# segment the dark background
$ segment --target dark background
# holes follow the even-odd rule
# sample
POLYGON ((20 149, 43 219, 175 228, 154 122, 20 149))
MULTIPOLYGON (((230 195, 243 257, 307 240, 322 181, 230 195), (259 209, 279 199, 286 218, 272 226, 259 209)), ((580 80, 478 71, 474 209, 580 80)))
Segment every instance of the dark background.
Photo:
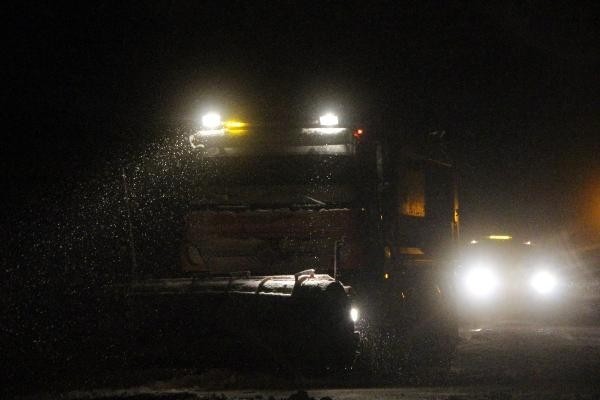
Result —
POLYGON ((442 130, 461 177, 461 211, 465 236, 502 231, 535 238, 584 237, 587 248, 597 248, 600 211, 599 121, 600 64, 598 11, 593 2, 568 6, 531 1, 498 5, 456 2, 341 2, 106 2, 88 3, 23 2, 4 11, 4 121, 0 163, 0 263, 2 267, 0 332, 7 378, 20 383, 18 371, 53 380, 51 358, 58 366, 72 350, 65 336, 88 336, 94 325, 75 321, 79 307, 95 296, 94 287, 126 277, 131 267, 122 177, 123 167, 128 177, 138 261, 144 272, 153 273, 170 265, 177 269, 182 210, 187 206, 187 177, 177 161, 188 153, 183 129, 210 107, 251 120, 285 121, 290 118, 312 118, 327 107, 337 110, 342 118, 360 123, 368 131, 388 132, 390 143, 397 145, 406 136, 442 130))
POLYGON ((422 133, 443 129, 461 174, 462 219, 468 235, 501 230, 537 236, 572 229, 579 215, 590 215, 581 194, 598 175, 600 65, 598 11, 593 2, 570 5, 531 1, 497 5, 427 2, 410 3, 396 2, 163 2, 64 4, 29 2, 9 10, 5 97, 9 124, 5 127, 1 168, 5 222, 36 207, 56 209, 80 184, 94 179, 117 159, 128 158, 123 149, 140 149, 141 142, 156 140, 162 123, 187 123, 211 105, 247 118, 281 119, 294 115, 312 115, 328 106, 374 130, 392 126, 400 132, 422 133))

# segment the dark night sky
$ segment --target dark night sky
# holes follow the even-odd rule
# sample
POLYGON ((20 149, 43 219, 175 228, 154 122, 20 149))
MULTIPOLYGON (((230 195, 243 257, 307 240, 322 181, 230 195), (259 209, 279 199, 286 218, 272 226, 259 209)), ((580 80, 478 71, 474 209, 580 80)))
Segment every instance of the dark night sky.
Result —
POLYGON ((97 3, 66 6, 33 2, 10 11, 9 61, 6 74, 10 121, 2 157, 3 185, 10 207, 35 193, 44 182, 60 182, 75 171, 93 169, 97 160, 109 159, 113 149, 132 139, 127 128, 138 127, 141 136, 151 120, 187 120, 206 104, 216 103, 238 113, 272 118, 309 112, 314 105, 343 104, 343 112, 371 127, 392 126, 420 131, 446 129, 462 176, 463 213, 467 229, 518 229, 528 233, 553 228, 569 221, 574 202, 572 193, 598 168, 600 68, 598 9, 590 5, 566 6, 534 2, 483 6, 457 2, 440 7, 437 1, 408 5, 400 3, 342 2, 247 2, 190 2, 186 5, 172 2, 97 3))

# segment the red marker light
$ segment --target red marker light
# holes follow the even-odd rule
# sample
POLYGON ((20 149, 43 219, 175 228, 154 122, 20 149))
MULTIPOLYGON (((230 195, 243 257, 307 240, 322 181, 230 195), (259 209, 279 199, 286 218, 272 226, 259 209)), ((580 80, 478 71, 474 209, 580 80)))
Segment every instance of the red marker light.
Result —
POLYGON ((360 139, 362 136, 364 132, 363 129, 356 129, 353 134, 353 135, 356 139, 360 139))

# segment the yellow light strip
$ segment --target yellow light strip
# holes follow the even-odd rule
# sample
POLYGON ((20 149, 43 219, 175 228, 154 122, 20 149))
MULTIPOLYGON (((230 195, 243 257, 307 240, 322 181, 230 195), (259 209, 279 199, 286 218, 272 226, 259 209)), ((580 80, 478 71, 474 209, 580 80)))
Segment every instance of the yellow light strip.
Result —
POLYGON ((247 131, 248 123, 237 120, 226 120, 223 125, 227 132, 232 135, 243 135, 247 133, 247 131))
POLYGON ((225 128, 230 129, 238 129, 247 127, 248 124, 244 122, 236 120, 229 120, 224 123, 225 128))
POLYGON ((491 235, 487 237, 492 240, 508 240, 512 239, 512 236, 506 235, 491 235))

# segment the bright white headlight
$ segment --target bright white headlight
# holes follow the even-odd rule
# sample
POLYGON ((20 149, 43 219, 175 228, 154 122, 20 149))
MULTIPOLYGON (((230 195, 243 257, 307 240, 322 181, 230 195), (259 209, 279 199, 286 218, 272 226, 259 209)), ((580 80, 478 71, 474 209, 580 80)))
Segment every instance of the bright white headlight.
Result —
POLYGON ((337 115, 331 113, 327 113, 327 114, 320 116, 319 121, 320 125, 323 126, 337 126, 339 122, 338 117, 337 115))
POLYGON ((541 294, 547 294, 553 291, 556 287, 558 282, 556 276, 546 271, 537 271, 532 277, 530 283, 533 288, 537 292, 541 294))
POLYGON ((215 129, 220 127, 222 123, 220 114, 214 112, 210 112, 202 116, 202 124, 203 128, 208 129, 215 129))
POLYGON ((468 271, 465 277, 465 286, 470 295, 479 298, 488 298, 495 292, 499 282, 497 277, 492 270, 486 267, 474 267, 468 271))
POLYGON ((353 322, 357 322, 357 321, 359 317, 359 312, 357 308, 352 307, 350 311, 350 317, 353 322))

